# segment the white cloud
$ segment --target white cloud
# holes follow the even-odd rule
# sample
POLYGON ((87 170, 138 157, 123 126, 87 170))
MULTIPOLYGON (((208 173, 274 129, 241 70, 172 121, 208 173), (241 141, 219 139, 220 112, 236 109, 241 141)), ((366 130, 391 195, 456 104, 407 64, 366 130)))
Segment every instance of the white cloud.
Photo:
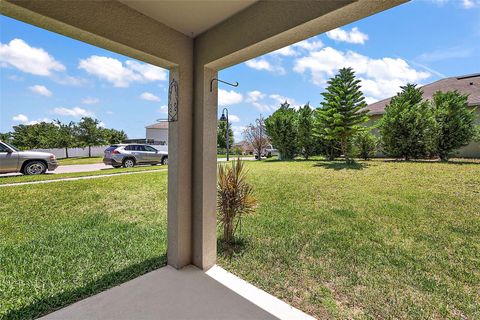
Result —
POLYGON ((107 113, 105 114, 112 115, 115 113, 113 111, 109 110, 105 112, 107 113))
POLYGON ((302 49, 310 51, 317 50, 323 47, 325 45, 319 40, 312 40, 306 39, 308 40, 304 40, 292 45, 293 46, 302 49))
POLYGON ((19 114, 15 116, 11 119, 14 121, 20 122, 25 123, 23 122, 28 122, 28 117, 26 115, 22 114, 19 114))
POLYGON ((378 59, 371 58, 352 51, 343 52, 329 47, 327 47, 319 51, 312 52, 307 56, 299 58, 295 60, 294 71, 301 73, 307 72, 311 74, 312 82, 317 85, 321 86, 325 86, 328 79, 335 75, 341 67, 352 67, 361 81, 362 90, 367 97, 378 100, 395 95, 398 91, 400 86, 409 83, 419 83, 426 78, 430 77, 430 73, 423 71, 418 71, 411 67, 405 60, 398 58, 391 58, 387 57, 378 59))
POLYGON ((285 102, 286 102, 292 107, 293 107, 297 109, 299 106, 299 105, 293 98, 289 98, 278 94, 271 94, 270 93, 269 98, 273 99, 277 103, 275 108, 276 110, 279 106, 285 102))
POLYGON ((231 114, 229 116, 229 121, 233 123, 236 123, 240 122, 240 118, 237 115, 231 114))
POLYGON ((45 96, 49 97, 52 96, 52 92, 44 86, 40 85, 33 85, 35 86, 30 86, 29 88, 32 92, 45 96))
POLYGON ((34 120, 30 121, 28 117, 26 115, 22 114, 18 114, 12 118, 13 121, 18 122, 25 125, 32 125, 37 124, 43 122, 48 122, 46 123, 52 122, 52 120, 47 118, 37 119, 39 120, 34 120))
POLYGON ((367 39, 368 41, 368 35, 361 32, 357 27, 352 27, 351 31, 347 31, 340 28, 335 29, 327 32, 326 35, 331 39, 338 41, 351 43, 358 44, 364 44, 367 39))
MULTIPOLYGON (((455 3, 460 4, 462 8, 466 9, 470 9, 480 6, 480 0, 455 0, 451 2, 455 3)), ((440 7, 444 6, 447 3, 451 1, 447 0, 430 0, 430 2, 434 3, 440 7)))
POLYGON ((270 53, 276 55, 277 54, 283 56, 295 56, 299 54, 294 50, 294 49, 292 45, 290 45, 272 52, 270 53))
POLYGON ((252 105, 261 112, 270 113, 278 109, 282 103, 286 101, 293 107, 297 107, 297 103, 294 99, 290 98, 277 94, 271 94, 267 96, 266 94, 256 90, 255 91, 251 91, 246 94, 247 95, 246 102, 252 105))
POLYGON ((81 117, 91 117, 95 114, 91 111, 78 107, 70 108, 60 107, 58 108, 54 108, 52 111, 53 114, 62 115, 60 116, 76 117, 80 118, 81 117))
POLYGON ((233 90, 230 90, 218 89, 218 105, 221 106, 225 106, 237 104, 242 102, 243 100, 243 95, 233 90))
POLYGON ((315 50, 317 50, 323 47, 325 45, 319 40, 307 39, 283 48, 277 50, 270 53, 272 55, 277 55, 289 57, 296 56, 300 55, 302 50, 310 51, 315 50))
POLYGON ((468 9, 470 9, 475 8, 480 6, 480 0, 463 0, 462 3, 463 8, 468 9))
POLYGON ((263 101, 266 96, 267 95, 257 90, 253 91, 247 92, 246 96, 247 94, 246 102, 251 104, 261 112, 267 112, 271 111, 269 105, 263 102, 263 101))
POLYGON ((145 92, 140 95, 140 97, 141 99, 149 101, 155 101, 157 102, 161 100, 160 97, 153 94, 149 92, 145 92))
POLYGON ((38 48, 32 47, 23 40, 21 39, 13 39, 7 44, 0 43, 0 67, 14 67, 24 72, 36 75, 45 76, 51 76, 54 71, 64 71, 66 70, 65 66, 58 61, 42 48, 38 48))
POLYGON ((88 73, 96 76, 111 83, 116 87, 128 87, 131 83, 138 82, 145 83, 143 82, 162 81, 167 80, 167 74, 165 70, 158 67, 130 60, 127 60, 124 65, 120 60, 113 58, 94 55, 86 59, 81 60, 78 67, 84 70, 88 73))
POLYGON ((244 62, 247 66, 256 70, 262 70, 271 72, 279 74, 286 74, 285 69, 281 66, 272 64, 272 63, 268 61, 264 58, 257 58, 259 59, 254 59, 244 62))
POLYGON ((83 99, 82 99, 81 103, 84 104, 90 105, 99 103, 100 100, 97 98, 87 97, 83 99))
POLYGON ((102 121, 100 122, 99 122, 98 126, 102 128, 105 128, 106 126, 106 124, 102 121))
POLYGON ((145 80, 150 82, 155 81, 167 81, 167 70, 151 65, 131 60, 127 60, 125 63, 127 67, 136 72, 142 75, 145 80))
POLYGON ((243 140, 243 131, 244 131, 246 127, 244 126, 232 125, 231 128, 234 134, 234 140, 235 142, 239 142, 243 140))
POLYGON ((161 106, 158 110, 158 112, 165 114, 169 113, 168 112, 168 106, 166 105, 161 106))

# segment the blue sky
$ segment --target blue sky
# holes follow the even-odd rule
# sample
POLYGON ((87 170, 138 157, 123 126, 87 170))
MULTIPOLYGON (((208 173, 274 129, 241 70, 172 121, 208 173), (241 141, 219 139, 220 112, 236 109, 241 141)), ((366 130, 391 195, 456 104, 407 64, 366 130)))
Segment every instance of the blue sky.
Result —
MULTIPOLYGON (((261 114, 267 117, 285 100, 296 106, 309 102, 312 107, 319 106, 326 81, 341 67, 352 66, 362 81, 362 87, 368 103, 394 95, 400 86, 408 82, 423 84, 445 77, 480 72, 480 0, 416 0, 305 41, 221 71, 219 77, 227 81, 239 81, 240 87, 233 88, 220 84, 219 105, 229 107, 236 139, 241 139, 242 128, 261 114)), ((168 71, 6 17, 0 16, 0 31, 0 132, 10 131, 13 125, 58 119, 62 121, 78 121, 81 116, 95 116, 107 127, 125 130, 131 139, 145 137, 145 127, 160 118, 166 118, 167 90, 168 71)))

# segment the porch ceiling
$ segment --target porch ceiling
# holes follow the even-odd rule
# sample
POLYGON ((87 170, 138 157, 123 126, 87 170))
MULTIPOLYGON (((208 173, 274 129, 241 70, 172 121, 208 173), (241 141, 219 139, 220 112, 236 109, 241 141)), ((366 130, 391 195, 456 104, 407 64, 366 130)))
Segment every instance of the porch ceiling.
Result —
POLYGON ((153 0, 118 0, 133 9, 170 27, 190 37, 194 37, 227 19, 242 10, 243 10, 259 0, 226 0, 222 1, 214 0, 195 0, 175 1, 153 0))

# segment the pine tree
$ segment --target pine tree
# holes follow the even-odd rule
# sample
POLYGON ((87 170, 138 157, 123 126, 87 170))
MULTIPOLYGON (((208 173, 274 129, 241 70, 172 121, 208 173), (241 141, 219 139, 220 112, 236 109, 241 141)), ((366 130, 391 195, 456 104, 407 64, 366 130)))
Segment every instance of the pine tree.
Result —
POLYGON ((273 145, 275 147, 279 150, 280 158, 282 160, 290 160, 295 157, 297 150, 297 112, 285 101, 274 113, 265 120, 265 125, 267 134, 270 138, 273 145))
MULTIPOLYGON (((227 127, 227 122, 225 121, 218 121, 217 128, 217 147, 220 149, 226 149, 227 147, 226 133, 227 127)), ((229 146, 231 149, 234 143, 234 133, 232 129, 232 125, 230 122, 228 125, 228 136, 229 146)))
POLYGON ((350 162, 350 150, 351 138, 357 131, 361 129, 360 125, 368 120, 367 111, 363 109, 367 106, 364 100, 363 94, 360 90, 360 80, 356 79, 355 74, 352 68, 341 68, 339 73, 327 82, 328 86, 323 94, 324 100, 320 109, 317 109, 315 123, 315 134, 321 139, 329 140, 334 146, 337 141, 340 146, 341 152, 344 156, 347 162, 350 162))
POLYGON ((475 127, 474 123, 475 119, 474 110, 468 110, 468 95, 464 95, 456 91, 443 92, 439 91, 433 94, 432 105, 437 126, 436 146, 436 152, 442 161, 447 161, 451 153, 455 150, 468 144, 474 138, 475 132, 475 127))
POLYGON ((400 88, 403 90, 394 97, 393 97, 385 109, 385 113, 379 124, 379 129, 382 137, 383 151, 389 156, 398 157, 402 157, 406 160, 413 158, 419 158, 428 156, 434 152, 434 145, 436 133, 436 125, 432 110, 428 102, 422 102, 423 91, 414 84, 408 84, 400 88))
POLYGON ((315 150, 315 138, 313 134, 314 113, 308 104, 298 110, 298 130, 297 137, 298 149, 305 159, 307 159, 314 154, 315 150))

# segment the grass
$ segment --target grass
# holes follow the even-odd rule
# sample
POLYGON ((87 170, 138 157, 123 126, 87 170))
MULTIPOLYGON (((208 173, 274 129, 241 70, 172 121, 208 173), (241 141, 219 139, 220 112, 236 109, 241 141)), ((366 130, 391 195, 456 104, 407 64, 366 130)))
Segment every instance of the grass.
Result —
POLYGON ((0 185, 5 184, 39 181, 54 180, 69 178, 84 177, 91 176, 95 176, 109 174, 115 175, 116 174, 130 172, 147 171, 151 171, 163 169, 167 169, 167 166, 139 166, 132 168, 111 168, 102 170, 87 172, 64 173, 58 174, 49 174, 30 176, 23 175, 15 176, 8 176, 0 177, 0 185))
MULTIPOLYGON (((285 162, 269 160, 246 163, 259 205, 256 213, 244 218, 241 237, 233 257, 219 252, 218 263, 224 268, 302 310, 319 318, 390 319, 480 318, 480 162, 457 161, 452 163, 425 162, 363 161, 350 165, 333 161, 299 161, 285 162)), ((41 185, 6 187, 0 189, 0 262, 0 319, 31 318, 60 307, 163 265, 166 251, 166 172, 149 173, 147 180, 143 174, 41 185)))
POLYGON ((219 254, 219 262, 221 266, 302 310, 319 318, 358 319, 435 319, 443 318, 480 319, 480 163, 397 162, 367 161, 348 166, 341 162, 312 161, 281 162, 277 161, 248 162, 250 180, 254 185, 259 204, 257 213, 243 219, 241 245, 234 257, 219 254))
POLYGON ((147 180, 143 174, 121 176, 90 180, 69 181, 46 185, 29 185, 2 188, 0 192, 0 262, 0 319, 31 319, 128 280, 166 264, 166 204, 167 172, 149 173, 147 180))
POLYGON ((58 159, 59 166, 60 165, 70 165, 87 164, 91 164, 102 163, 103 159, 103 157, 73 157, 75 158, 70 158, 58 159))

